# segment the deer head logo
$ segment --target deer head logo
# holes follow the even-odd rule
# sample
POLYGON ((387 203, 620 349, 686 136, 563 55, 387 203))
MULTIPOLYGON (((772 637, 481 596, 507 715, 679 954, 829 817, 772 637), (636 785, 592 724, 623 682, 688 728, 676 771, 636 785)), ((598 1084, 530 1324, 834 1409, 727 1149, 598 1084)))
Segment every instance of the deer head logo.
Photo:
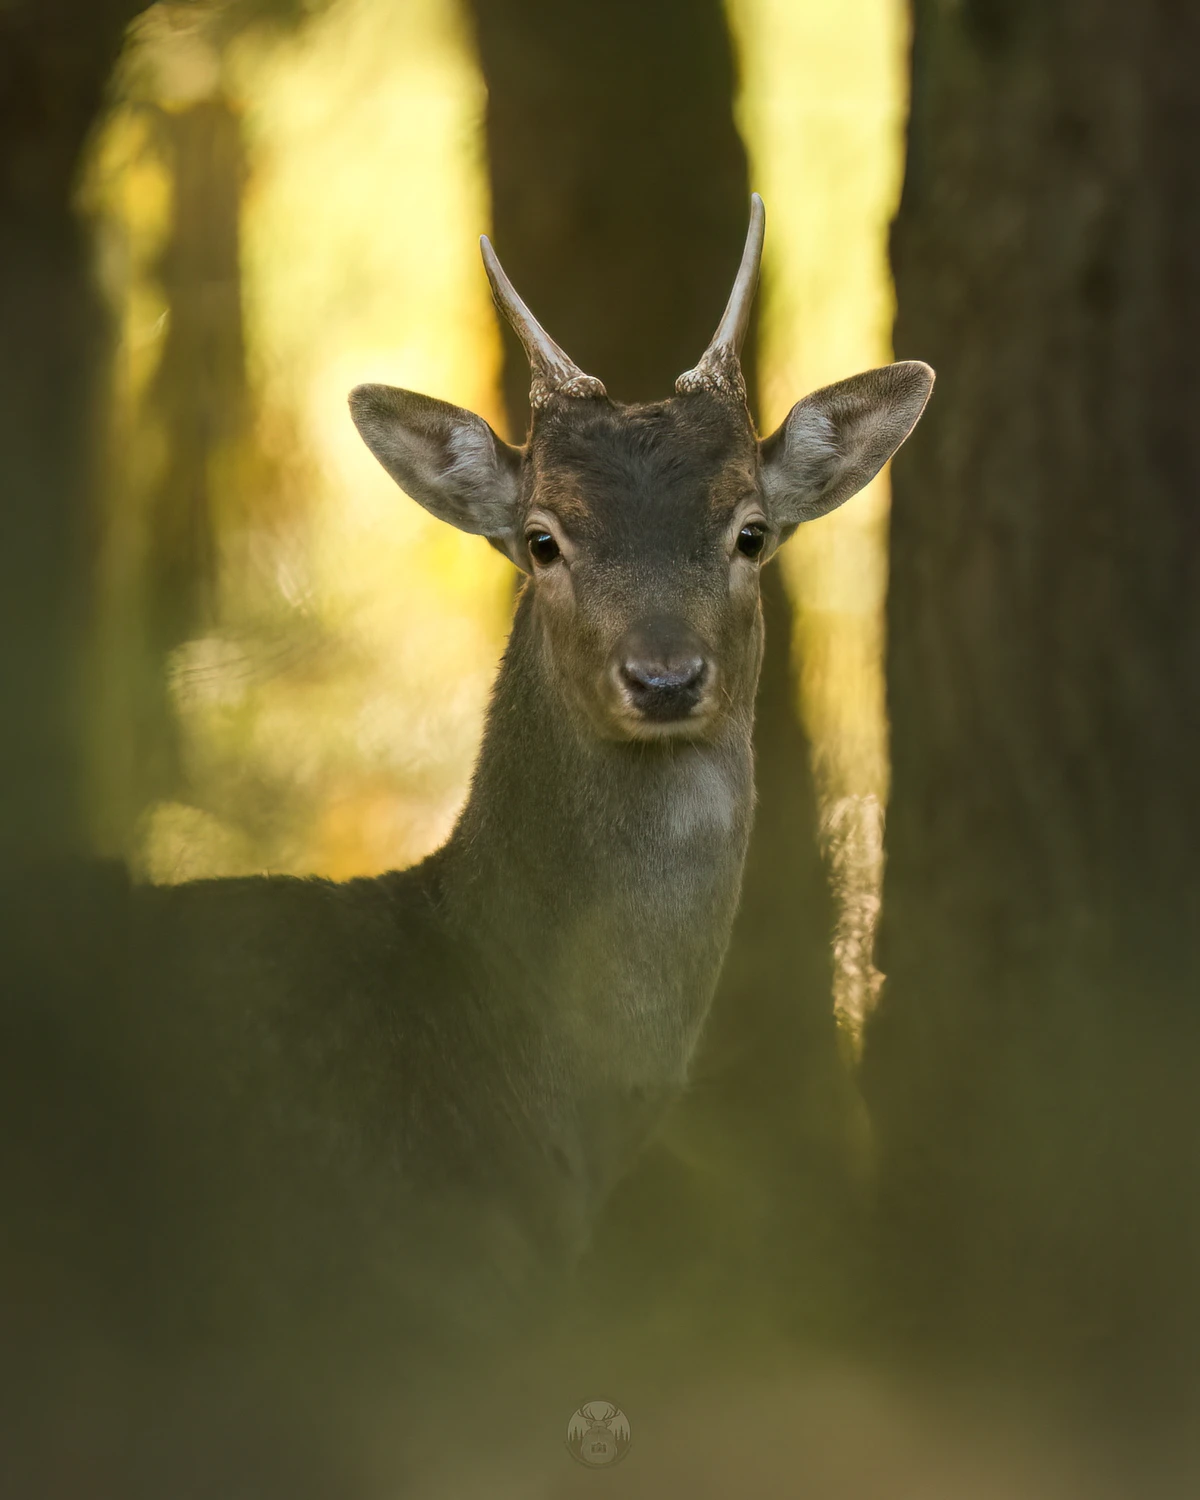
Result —
POLYGON ((628 1419, 615 1403, 601 1400, 593 1400, 584 1403, 572 1416, 569 1423, 566 1442, 568 1450, 577 1461, 588 1467, 610 1466, 620 1461, 625 1455, 630 1445, 630 1429, 628 1419))

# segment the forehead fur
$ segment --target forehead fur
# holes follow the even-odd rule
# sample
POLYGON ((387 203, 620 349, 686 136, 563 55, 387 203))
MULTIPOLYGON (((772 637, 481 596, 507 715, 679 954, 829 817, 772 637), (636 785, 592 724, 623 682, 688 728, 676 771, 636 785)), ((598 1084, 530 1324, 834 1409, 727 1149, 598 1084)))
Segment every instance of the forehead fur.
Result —
POLYGON ((755 435, 744 407, 699 392, 652 404, 624 406, 605 400, 565 400, 554 403, 536 417, 528 448, 532 484, 566 521, 587 522, 598 500, 608 515, 615 506, 653 506, 656 510, 699 502, 717 508, 733 504, 755 480, 755 435))

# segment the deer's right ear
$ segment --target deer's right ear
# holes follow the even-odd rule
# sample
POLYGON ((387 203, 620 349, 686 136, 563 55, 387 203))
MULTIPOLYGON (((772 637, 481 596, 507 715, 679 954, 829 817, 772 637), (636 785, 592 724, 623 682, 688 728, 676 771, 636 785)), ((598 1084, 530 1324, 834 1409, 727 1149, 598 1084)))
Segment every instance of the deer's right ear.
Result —
POLYGON ((521 452, 502 441, 484 420, 469 411, 417 393, 381 385, 367 384, 356 387, 348 399, 353 422, 370 450, 399 486, 432 514, 463 531, 484 536, 512 557, 515 553, 521 452))

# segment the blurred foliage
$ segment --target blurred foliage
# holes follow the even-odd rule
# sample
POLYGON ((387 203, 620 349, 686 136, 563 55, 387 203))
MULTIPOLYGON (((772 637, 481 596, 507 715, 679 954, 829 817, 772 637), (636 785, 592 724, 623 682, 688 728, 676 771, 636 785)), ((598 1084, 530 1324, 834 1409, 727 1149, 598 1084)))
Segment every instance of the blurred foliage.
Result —
MULTIPOLYGON (((352 875, 410 863, 440 842, 464 793, 511 596, 511 569, 484 545, 441 526, 400 496, 360 443, 344 411, 345 392, 362 379, 414 387, 472 407, 500 426, 499 338, 477 259, 476 236, 487 225, 483 85, 462 16, 452 0, 338 0, 322 5, 254 3, 154 5, 135 26, 84 184, 103 285, 120 321, 112 383, 95 659, 94 814, 97 843, 157 881, 264 870, 352 875)), ((728 0, 742 71, 740 120, 771 221, 764 278, 761 377, 764 426, 773 426, 806 390, 887 358, 891 300, 885 233, 899 186, 904 36, 899 0, 858 0, 834 10, 773 0, 728 0)), ((801 533, 784 556, 799 608, 802 699, 825 792, 830 847, 840 898, 838 1014, 856 1033, 877 983, 870 956, 878 889, 886 758, 880 666, 886 484, 881 479, 853 505, 801 533)))

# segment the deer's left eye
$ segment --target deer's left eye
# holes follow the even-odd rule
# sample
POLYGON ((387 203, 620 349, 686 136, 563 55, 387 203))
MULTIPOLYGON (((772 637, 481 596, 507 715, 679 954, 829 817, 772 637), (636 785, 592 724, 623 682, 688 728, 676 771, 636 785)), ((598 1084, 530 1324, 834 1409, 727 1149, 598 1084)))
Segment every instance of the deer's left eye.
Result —
POLYGON ((742 555, 752 559, 759 557, 763 551, 766 543, 767 536, 765 527, 756 523, 752 523, 742 528, 739 532, 736 544, 738 550, 742 555))
POLYGON ((556 560, 560 554, 559 546, 552 535, 547 531, 539 529, 530 532, 526 539, 530 555, 535 563, 545 566, 556 560))

